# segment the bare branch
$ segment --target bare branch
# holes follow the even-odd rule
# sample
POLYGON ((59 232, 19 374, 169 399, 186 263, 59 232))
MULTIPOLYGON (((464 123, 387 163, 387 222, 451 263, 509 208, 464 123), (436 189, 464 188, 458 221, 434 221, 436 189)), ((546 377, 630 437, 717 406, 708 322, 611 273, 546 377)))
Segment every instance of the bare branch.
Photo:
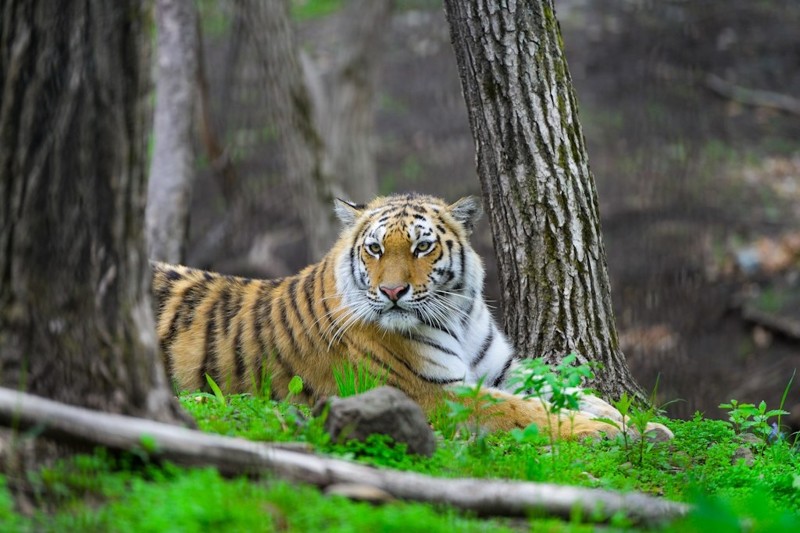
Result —
POLYGON ((800 99, 795 98, 788 95, 770 91, 751 89, 734 84, 720 77, 713 74, 708 74, 705 79, 705 85, 711 90, 719 95, 744 105, 769 108, 797 115, 800 115, 800 99))

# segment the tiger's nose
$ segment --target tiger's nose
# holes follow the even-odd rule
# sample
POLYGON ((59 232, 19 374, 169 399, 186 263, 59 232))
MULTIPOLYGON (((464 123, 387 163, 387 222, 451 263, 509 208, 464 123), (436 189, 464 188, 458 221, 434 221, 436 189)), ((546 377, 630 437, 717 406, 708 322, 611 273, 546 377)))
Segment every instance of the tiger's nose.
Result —
POLYGON ((380 291, 384 293, 391 301, 395 302, 402 296, 408 292, 410 285, 408 284, 404 284, 393 287, 382 286, 384 285, 379 286, 380 291))

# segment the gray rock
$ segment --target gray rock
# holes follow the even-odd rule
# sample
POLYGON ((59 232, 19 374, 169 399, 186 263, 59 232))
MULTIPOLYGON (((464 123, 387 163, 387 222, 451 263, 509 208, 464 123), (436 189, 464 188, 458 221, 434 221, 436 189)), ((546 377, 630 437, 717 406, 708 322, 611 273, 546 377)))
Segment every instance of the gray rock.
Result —
POLYGON ((734 453, 731 459, 731 463, 735 465, 740 459, 744 460, 745 464, 748 466, 752 466, 755 460, 752 450, 748 447, 743 446, 738 448, 734 453))
POLYGON ((421 408, 403 392, 392 387, 384 386, 359 395, 346 398, 332 397, 315 408, 315 414, 320 413, 326 404, 329 408, 325 428, 335 442, 342 439, 364 441, 369 435, 376 434, 389 435, 395 442, 406 443, 408 453, 431 456, 435 450, 435 437, 421 408))

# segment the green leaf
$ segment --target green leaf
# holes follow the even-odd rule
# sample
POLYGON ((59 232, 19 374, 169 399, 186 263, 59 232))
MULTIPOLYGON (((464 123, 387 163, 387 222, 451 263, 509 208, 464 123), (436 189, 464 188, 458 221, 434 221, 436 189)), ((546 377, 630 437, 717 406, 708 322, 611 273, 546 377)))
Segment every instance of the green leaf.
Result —
POLYGON ((303 379, 299 376, 295 375, 290 381, 288 385, 288 390, 291 395, 296 395, 302 392, 303 388, 303 379))
POLYGON ((222 407, 226 407, 226 400, 220 388, 213 379, 207 372, 205 376, 208 383, 213 392, 215 397, 217 401, 222 407))

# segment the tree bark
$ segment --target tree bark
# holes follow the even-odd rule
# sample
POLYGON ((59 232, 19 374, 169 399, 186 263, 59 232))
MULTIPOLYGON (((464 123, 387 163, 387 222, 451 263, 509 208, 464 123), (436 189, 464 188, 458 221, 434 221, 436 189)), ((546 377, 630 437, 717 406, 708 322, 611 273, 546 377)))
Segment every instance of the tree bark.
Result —
POLYGON ((393 8, 393 0, 349 0, 338 17, 336 50, 331 71, 325 78, 322 89, 327 96, 323 101, 315 101, 315 109, 325 141, 328 156, 329 172, 340 185, 349 200, 367 203, 379 193, 375 162, 374 123, 375 109, 375 86, 387 28, 393 8))
POLYGON ((308 247, 313 260, 321 258, 337 238, 339 226, 332 209, 334 197, 344 195, 325 168, 325 144, 314 115, 311 99, 304 81, 298 57, 298 50, 290 20, 288 0, 261 1, 257 0, 238 0, 236 5, 241 14, 246 35, 253 45, 265 76, 264 88, 282 144, 286 179, 293 190, 294 202, 308 240, 308 247))
POLYGON ((163 365, 158 361, 149 290, 149 266, 144 244, 143 221, 146 186, 145 171, 148 69, 144 44, 146 14, 137 0, 67 2, 19 0, 3 2, 0 18, 0 300, 0 380, 1 384, 68 403, 173 422, 179 419, 181 412, 169 389, 163 365))
POLYGON ((517 2, 510 0, 444 0, 477 153, 477 165, 498 259, 504 327, 519 353, 527 357, 543 357, 552 364, 571 351, 578 354, 580 363, 599 362, 592 385, 606 398, 618 398, 622 392, 642 394, 629 370, 619 345, 611 302, 605 253, 600 230, 597 195, 578 116, 577 102, 566 62, 552 0, 517 2))
POLYGON ((193 116, 198 75, 198 14, 193 0, 155 0, 155 18, 158 36, 156 82, 156 100, 154 126, 154 148, 149 177, 146 216, 146 226, 150 259, 180 264, 184 259, 189 217, 189 211, 195 166, 193 116))
POLYGON ((482 479, 444 479, 388 469, 378 469, 345 461, 280 448, 272 445, 205 433, 146 420, 96 412, 54 403, 44 399, 0 388, 0 424, 13 425, 21 429, 36 428, 47 436, 130 451, 143 449, 153 457, 189 466, 214 466, 229 475, 260 475, 267 473, 284 479, 326 487, 337 484, 357 484, 376 488, 397 498, 451 506, 481 515, 512 516, 528 516, 532 510, 569 519, 578 510, 583 517, 606 521, 622 512, 634 524, 653 525, 686 515, 692 509, 688 505, 634 493, 621 494, 607 490, 560 486, 554 484, 482 479))

